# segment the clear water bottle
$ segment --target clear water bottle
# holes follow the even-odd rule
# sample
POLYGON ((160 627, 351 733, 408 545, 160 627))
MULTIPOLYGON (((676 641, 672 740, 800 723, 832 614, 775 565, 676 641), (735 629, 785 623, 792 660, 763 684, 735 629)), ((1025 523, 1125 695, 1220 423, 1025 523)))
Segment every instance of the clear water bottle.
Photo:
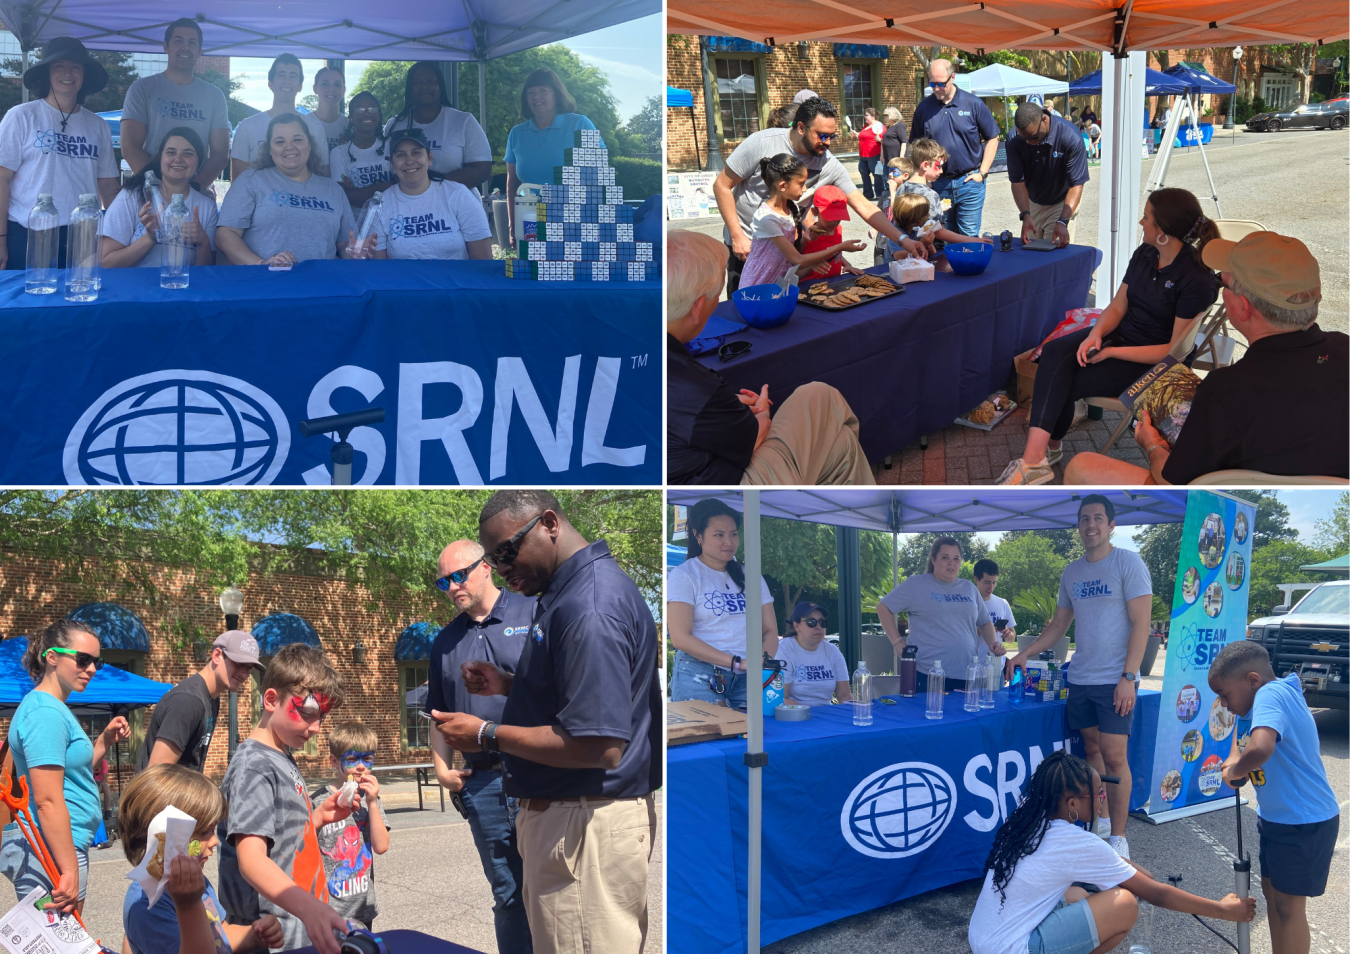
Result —
POLYGON ((860 659, 852 677, 853 713, 853 721, 856 726, 869 726, 873 723, 871 685, 871 674, 866 665, 865 660, 860 659))
POLYGON ((943 695, 945 674, 939 659, 934 665, 927 677, 927 700, 926 717, 930 719, 941 719, 943 715, 943 695))
POLYGON ((97 281, 100 268, 99 238, 101 215, 96 194, 81 194, 77 207, 71 215, 68 226, 65 296, 68 301, 83 302, 95 301, 99 295, 97 281))
POLYGON ((1025 673, 1023 667, 1018 667, 1014 671, 1008 687, 1008 698, 1011 705, 1015 707, 1022 707, 1026 693, 1025 682, 1025 673))
POLYGON ((159 245, 161 250, 161 267, 160 284, 162 288, 171 289, 187 288, 189 284, 190 247, 183 236, 183 225, 190 217, 183 194, 174 194, 161 222, 159 245))
POLYGON ((966 671, 964 710, 968 712, 978 712, 981 687, 986 681, 985 667, 978 654, 974 654, 971 658, 966 671))
POLYGON ((354 255, 362 248, 368 235, 373 231, 378 234, 381 220, 383 196, 382 191, 376 190, 366 204, 366 213, 354 246, 349 251, 354 255))
POLYGON ((994 708, 994 698, 995 694, 1001 686, 1001 676, 1004 657, 991 654, 984 658, 985 667, 984 676, 979 697, 979 708, 994 708))
POLYGON ((25 291, 34 294, 51 294, 57 291, 59 283, 58 254, 59 232, 59 216, 51 194, 40 194, 28 220, 25 291))

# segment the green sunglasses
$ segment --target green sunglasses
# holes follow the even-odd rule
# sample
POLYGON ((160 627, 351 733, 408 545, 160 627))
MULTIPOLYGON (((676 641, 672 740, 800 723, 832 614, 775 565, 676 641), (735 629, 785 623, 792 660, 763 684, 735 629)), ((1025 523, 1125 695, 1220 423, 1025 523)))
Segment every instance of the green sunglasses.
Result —
POLYGON ((51 647, 47 651, 75 657, 75 663, 78 669, 86 669, 92 665, 96 672, 101 670, 105 664, 102 656, 96 657, 86 653, 67 648, 57 647, 51 647))

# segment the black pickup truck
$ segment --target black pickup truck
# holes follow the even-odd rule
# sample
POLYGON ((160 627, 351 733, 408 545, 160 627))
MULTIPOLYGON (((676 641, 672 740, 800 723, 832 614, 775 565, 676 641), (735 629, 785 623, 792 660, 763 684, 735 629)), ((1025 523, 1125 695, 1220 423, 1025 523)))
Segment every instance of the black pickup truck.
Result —
POLYGON ((1310 707, 1350 710, 1350 580, 1337 580, 1317 585, 1291 609, 1276 608, 1275 615, 1255 620, 1248 624, 1247 638, 1262 644, 1269 652, 1276 675, 1282 677, 1292 672, 1298 672, 1304 688, 1305 699, 1310 707))

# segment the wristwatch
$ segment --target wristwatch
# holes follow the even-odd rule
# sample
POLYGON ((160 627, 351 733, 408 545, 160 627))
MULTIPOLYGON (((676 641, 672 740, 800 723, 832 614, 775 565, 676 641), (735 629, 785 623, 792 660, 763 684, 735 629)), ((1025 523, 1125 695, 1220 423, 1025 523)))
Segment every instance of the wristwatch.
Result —
POLYGON ((484 727, 482 738, 482 748, 486 751, 495 753, 499 751, 498 742, 496 738, 496 732, 497 724, 493 722, 487 722, 484 727))
POLYGON ((1031 215, 1030 211, 1024 210, 1019 212, 1019 221, 1023 220, 1031 215))
POLYGON ((1137 682, 1137 677, 1136 673, 1127 671, 1122 673, 1122 678, 1127 679, 1132 682, 1137 682))
POLYGON ((1069 224, 1069 220, 1062 217, 1056 220, 1060 224, 1062 224, 1067 227, 1069 224))

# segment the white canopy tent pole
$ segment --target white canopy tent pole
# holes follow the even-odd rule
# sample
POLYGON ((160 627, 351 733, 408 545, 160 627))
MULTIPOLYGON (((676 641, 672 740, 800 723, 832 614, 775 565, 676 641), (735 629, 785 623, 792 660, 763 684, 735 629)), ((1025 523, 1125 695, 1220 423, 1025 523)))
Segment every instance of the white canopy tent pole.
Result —
POLYGON ((1141 134, 1146 82, 1146 51, 1135 51, 1113 57, 1112 68, 1102 70, 1103 129, 1110 131, 1102 144, 1102 169, 1109 170, 1109 189, 1103 196, 1109 207, 1109 214, 1099 215, 1098 247, 1104 252, 1102 266, 1096 275, 1095 302, 1097 307, 1105 308, 1110 302, 1124 275, 1134 248, 1134 224, 1138 217, 1142 142, 1141 134))
POLYGON ((761 571, 760 499, 758 490, 745 490, 743 494, 743 536, 745 557, 746 633, 745 657, 748 725, 745 763, 748 767, 749 801, 748 826, 747 929, 747 949, 750 954, 758 954, 760 947, 762 772, 767 759, 763 751, 763 693, 761 685, 763 645, 762 612, 751 612, 750 607, 759 607, 761 571))

